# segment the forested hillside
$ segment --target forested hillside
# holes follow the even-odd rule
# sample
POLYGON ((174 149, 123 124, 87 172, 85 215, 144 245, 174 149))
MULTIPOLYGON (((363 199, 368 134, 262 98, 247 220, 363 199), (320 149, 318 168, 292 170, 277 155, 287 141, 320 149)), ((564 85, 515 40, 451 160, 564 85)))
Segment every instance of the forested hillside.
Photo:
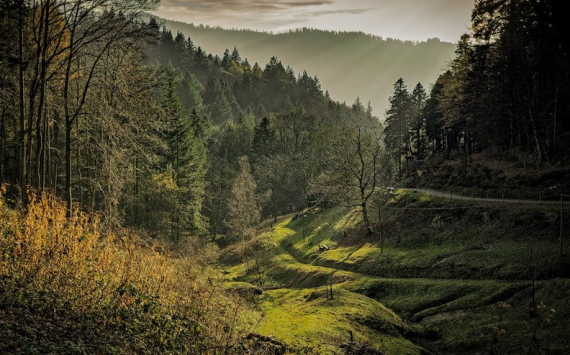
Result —
POLYGON ((377 115, 382 118, 387 107, 392 83, 400 76, 405 76, 409 82, 416 83, 421 82, 427 85, 434 82, 443 69, 453 57, 454 44, 432 39, 425 42, 414 42, 376 36, 354 32, 332 32, 306 28, 288 32, 271 34, 246 30, 232 30, 165 20, 161 20, 174 35, 179 32, 190 38, 208 52, 221 57, 225 48, 231 50, 236 46, 251 63, 263 63, 273 56, 278 56, 282 62, 298 71, 306 70, 317 77, 334 100, 351 103, 357 94, 365 103, 370 101, 377 115))
POLYGON ((181 34, 174 36, 154 21, 146 22, 139 16, 148 4, 142 1, 139 8, 126 7, 100 12, 103 8, 83 9, 79 0, 55 4, 47 1, 36 4, 4 3, 2 14, 2 44, 7 50, 2 58, 0 179, 10 184, 10 195, 26 205, 28 191, 50 191, 66 199, 70 216, 75 206, 101 213, 106 226, 132 226, 176 242, 188 234, 211 234, 213 238, 231 226, 239 236, 251 229, 262 216, 275 215, 300 208, 305 204, 311 181, 324 171, 325 157, 338 139, 338 132, 357 128, 367 132, 378 128, 379 122, 357 97, 352 106, 337 103, 322 91, 319 80, 305 72, 298 74, 272 56, 266 65, 250 64, 236 49, 220 58, 207 53, 181 34), (247 212, 255 216, 246 220, 240 215, 247 212))
MULTIPOLYGON (((405 80, 401 78, 395 82, 386 119, 385 142, 400 168, 400 176, 411 174, 410 167, 415 161, 438 157, 448 159, 460 158, 469 166, 474 158, 481 166, 470 171, 471 179, 450 180, 439 185, 456 183, 464 186, 489 184, 488 188, 497 188, 494 179, 506 184, 504 175, 496 177, 485 165, 485 161, 509 162, 502 165, 522 170, 529 168, 540 170, 551 167, 562 168, 570 163, 570 65, 568 59, 570 44, 567 34, 570 28, 563 14, 563 1, 498 1, 482 0, 476 2, 472 15, 472 31, 461 37, 456 49, 454 58, 445 72, 440 75, 429 94, 420 85, 407 88, 405 80)), ((537 184, 548 184, 559 193, 568 193, 569 186, 564 183, 564 174, 552 173, 541 181, 525 172, 518 180, 521 185, 510 188, 527 188, 537 184)))

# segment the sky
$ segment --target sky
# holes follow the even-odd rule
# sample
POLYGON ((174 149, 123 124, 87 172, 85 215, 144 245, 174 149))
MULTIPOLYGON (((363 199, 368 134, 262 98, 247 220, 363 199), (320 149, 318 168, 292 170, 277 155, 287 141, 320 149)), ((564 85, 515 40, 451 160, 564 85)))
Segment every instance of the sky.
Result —
POLYGON ((404 40, 423 41, 435 37, 448 42, 457 42, 461 34, 468 31, 473 0, 161 0, 161 4, 154 14, 165 18, 190 23, 231 28, 278 32, 305 27, 336 31, 359 31, 387 38, 395 38, 404 40))

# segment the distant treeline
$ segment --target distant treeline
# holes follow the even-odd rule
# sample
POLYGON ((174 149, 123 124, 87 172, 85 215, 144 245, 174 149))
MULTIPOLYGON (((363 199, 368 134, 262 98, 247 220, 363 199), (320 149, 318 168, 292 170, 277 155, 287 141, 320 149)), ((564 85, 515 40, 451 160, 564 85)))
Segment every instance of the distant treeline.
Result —
POLYGON ((275 34, 245 30, 231 30, 159 19, 174 34, 180 32, 202 46, 207 52, 222 55, 224 48, 232 49, 235 45, 251 63, 263 63, 273 56, 278 56, 283 63, 299 72, 305 70, 317 76, 322 84, 329 92, 333 99, 350 103, 358 96, 365 102, 370 101, 377 116, 383 118, 388 102, 392 83, 400 76, 404 76, 412 82, 433 83, 446 65, 453 57, 454 44, 434 39, 423 42, 404 41, 390 38, 384 38, 359 32, 333 32, 306 28, 275 34))

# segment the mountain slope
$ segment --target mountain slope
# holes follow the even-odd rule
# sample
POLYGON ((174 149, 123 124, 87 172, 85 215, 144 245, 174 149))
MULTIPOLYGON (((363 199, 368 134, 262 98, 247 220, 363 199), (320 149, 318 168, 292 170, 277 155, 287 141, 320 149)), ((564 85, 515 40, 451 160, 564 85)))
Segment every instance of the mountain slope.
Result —
POLYGON ((352 103, 358 95, 364 103, 370 101, 377 116, 383 117, 387 107, 393 84, 400 76, 412 86, 421 81, 426 87, 434 82, 454 53, 455 45, 434 39, 423 42, 402 41, 352 32, 330 32, 318 30, 304 29, 292 32, 275 34, 243 30, 229 30, 204 26, 198 26, 175 21, 163 20, 166 27, 174 34, 180 32, 208 52, 221 56, 226 48, 231 50, 234 46, 238 48, 242 56, 252 63, 265 63, 273 56, 277 56, 284 64, 292 67, 297 74, 305 70, 318 77, 324 88, 328 89, 333 99, 352 103))

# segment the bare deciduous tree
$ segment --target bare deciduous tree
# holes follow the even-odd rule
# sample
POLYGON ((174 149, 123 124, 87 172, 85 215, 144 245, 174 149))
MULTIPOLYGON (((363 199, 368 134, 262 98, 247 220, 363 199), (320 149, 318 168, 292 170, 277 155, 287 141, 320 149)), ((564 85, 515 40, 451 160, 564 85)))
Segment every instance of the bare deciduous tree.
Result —
POLYGON ((327 185, 330 198, 349 207, 358 207, 369 234, 373 233, 369 216, 369 203, 376 190, 383 182, 387 175, 389 159, 384 150, 377 129, 368 128, 361 124, 356 124, 351 127, 346 127, 340 132, 329 157, 329 170, 320 176, 316 185, 327 185))

